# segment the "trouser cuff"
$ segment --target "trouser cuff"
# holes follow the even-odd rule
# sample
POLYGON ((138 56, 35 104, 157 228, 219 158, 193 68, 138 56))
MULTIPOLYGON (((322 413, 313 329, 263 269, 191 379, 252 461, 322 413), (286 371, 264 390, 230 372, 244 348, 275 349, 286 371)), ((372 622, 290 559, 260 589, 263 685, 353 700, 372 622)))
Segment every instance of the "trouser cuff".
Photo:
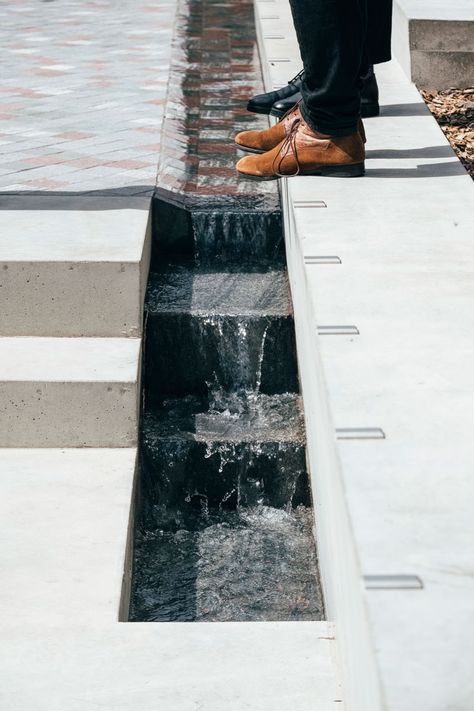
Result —
POLYGON ((355 117, 353 122, 342 127, 338 126, 333 123, 326 123, 313 115, 312 113, 308 111, 303 100, 299 107, 303 118, 310 127, 315 131, 328 135, 336 137, 341 137, 351 135, 357 132, 358 128, 358 123, 359 117, 355 117))

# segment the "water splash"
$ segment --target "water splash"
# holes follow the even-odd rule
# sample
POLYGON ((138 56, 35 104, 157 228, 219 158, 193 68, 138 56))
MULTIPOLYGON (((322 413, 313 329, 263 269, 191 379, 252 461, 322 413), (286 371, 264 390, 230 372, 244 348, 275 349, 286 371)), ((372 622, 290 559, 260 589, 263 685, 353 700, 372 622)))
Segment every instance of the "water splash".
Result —
POLYGON ((193 621, 317 620, 322 618, 323 609, 317 578, 317 561, 312 535, 312 511, 302 506, 290 513, 269 507, 260 506, 238 512, 218 511, 196 514, 193 521, 176 521, 173 531, 159 526, 154 532, 140 533, 138 539, 140 566, 132 602, 131 620, 168 621, 193 621))

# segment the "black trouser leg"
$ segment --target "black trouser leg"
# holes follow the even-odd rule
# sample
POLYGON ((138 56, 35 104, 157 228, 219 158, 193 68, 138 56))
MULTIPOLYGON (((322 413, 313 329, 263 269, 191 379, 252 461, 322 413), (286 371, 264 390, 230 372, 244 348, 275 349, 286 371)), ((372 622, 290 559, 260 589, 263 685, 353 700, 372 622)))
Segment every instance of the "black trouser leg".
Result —
POLYGON ((342 136, 356 132, 360 109, 360 77, 368 72, 369 62, 366 43, 367 25, 367 0, 290 0, 294 23, 305 72, 305 80, 302 87, 303 101, 301 107, 302 116, 313 129, 329 135, 342 136))

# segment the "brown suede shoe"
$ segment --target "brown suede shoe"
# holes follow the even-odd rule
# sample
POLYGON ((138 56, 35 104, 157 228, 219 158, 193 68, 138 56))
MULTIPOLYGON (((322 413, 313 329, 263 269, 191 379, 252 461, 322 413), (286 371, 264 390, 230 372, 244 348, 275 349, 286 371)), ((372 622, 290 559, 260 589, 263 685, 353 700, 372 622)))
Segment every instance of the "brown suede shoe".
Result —
POLYGON ((359 132, 343 137, 324 137, 311 129, 302 118, 298 118, 293 124, 289 133, 276 147, 260 155, 249 155, 239 160, 236 166, 237 171, 242 175, 248 178, 261 179, 271 179, 301 175, 314 175, 348 177, 356 177, 364 175, 365 146, 359 132))
POLYGON ((263 153, 272 149, 288 136, 295 121, 301 120, 301 115, 297 104, 275 124, 271 128, 259 131, 246 131, 238 133, 235 137, 235 142, 239 148, 247 152, 258 153, 263 153))
MULTIPOLYGON (((285 139, 289 133, 295 121, 303 120, 297 104, 271 128, 259 131, 246 131, 238 133, 235 137, 235 142, 239 149, 246 152, 257 153, 263 153, 272 149, 285 139)), ((360 133, 363 143, 366 143, 366 138, 365 129, 362 120, 359 118, 358 127, 358 132, 360 133)))

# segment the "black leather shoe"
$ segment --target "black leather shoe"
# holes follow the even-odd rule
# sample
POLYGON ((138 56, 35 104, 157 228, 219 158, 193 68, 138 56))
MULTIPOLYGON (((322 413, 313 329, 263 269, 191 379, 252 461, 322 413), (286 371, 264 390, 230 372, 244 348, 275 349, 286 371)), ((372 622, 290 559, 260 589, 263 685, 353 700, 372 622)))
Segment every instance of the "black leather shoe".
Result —
MULTIPOLYGON (((257 98, 261 107, 270 105, 268 100, 265 104, 265 97, 269 97, 286 92, 291 85, 289 84, 281 90, 258 96, 250 100, 247 107, 249 111, 257 113, 266 113, 280 118, 296 104, 302 99, 299 88, 292 93, 280 98, 273 103, 268 110, 257 110, 250 107, 257 98)), ((363 83, 361 91, 361 117, 366 118, 378 116, 380 112, 379 105, 379 96, 378 87, 373 67, 366 76, 362 80, 363 83)), ((302 77, 303 71, 294 79, 298 79, 299 87, 301 87, 302 77)))
POLYGON ((362 78, 361 99, 361 117, 366 118, 378 116, 380 112, 379 101, 379 91, 375 74, 373 67, 371 67, 367 75, 362 78))
POLYGON ((278 90, 255 96, 250 99, 247 105, 247 110, 253 113, 279 115, 283 115, 284 112, 277 114, 272 114, 272 108, 276 102, 291 99, 290 109, 297 102, 292 98, 300 90, 302 81, 303 71, 302 71, 290 80, 286 86, 278 90))

